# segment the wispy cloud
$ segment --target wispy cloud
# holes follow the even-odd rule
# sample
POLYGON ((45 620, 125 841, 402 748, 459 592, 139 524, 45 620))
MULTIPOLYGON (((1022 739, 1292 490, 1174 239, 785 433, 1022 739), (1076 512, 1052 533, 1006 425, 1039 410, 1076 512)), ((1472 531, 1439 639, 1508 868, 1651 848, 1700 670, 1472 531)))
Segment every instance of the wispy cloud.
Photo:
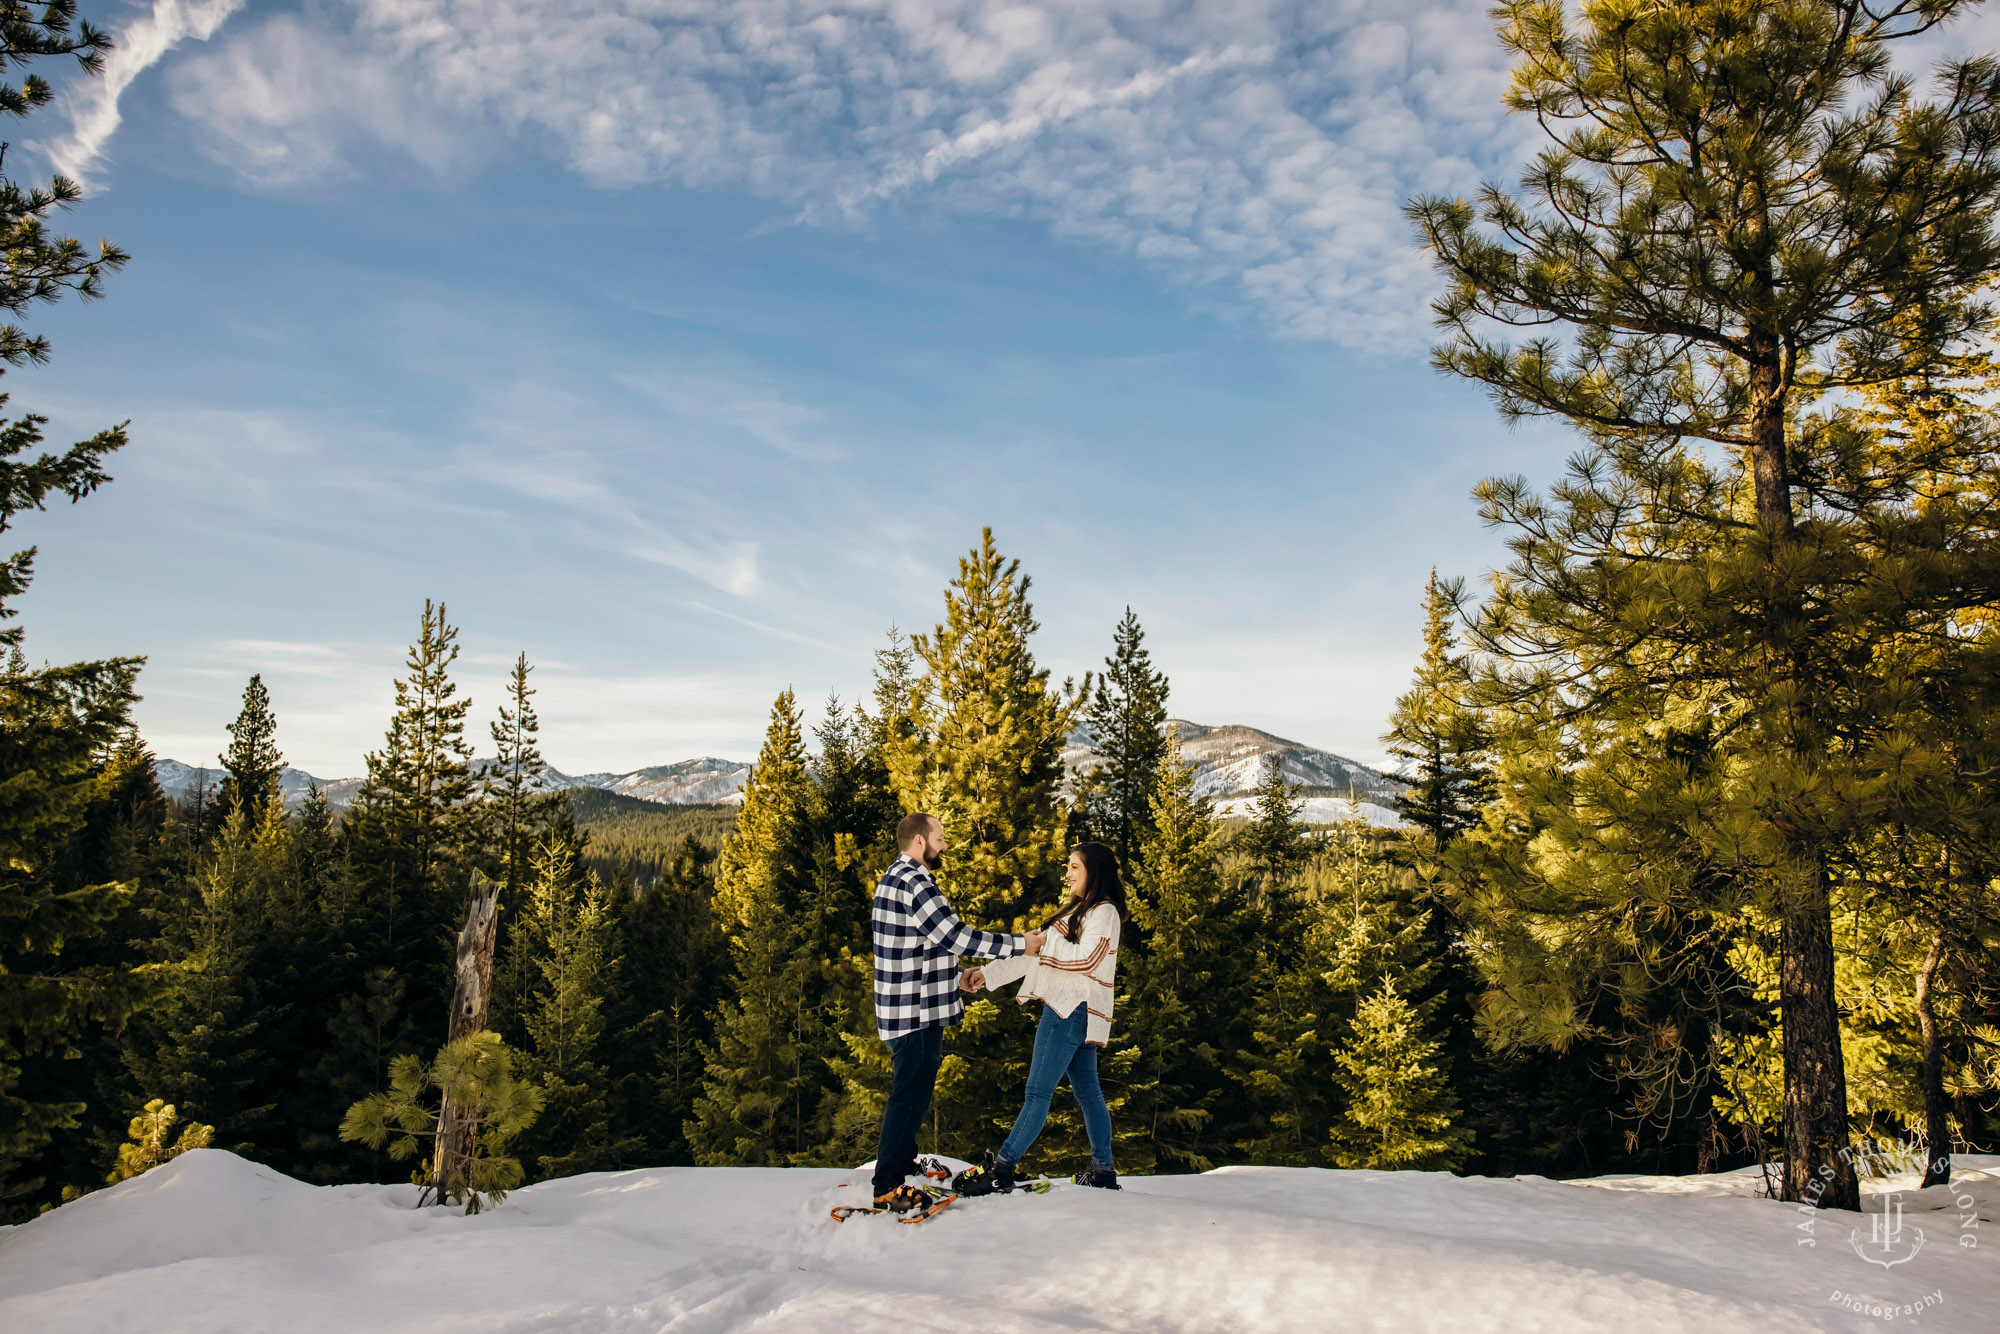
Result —
POLYGON ((184 40, 207 41, 228 17, 241 8, 245 0, 154 0, 152 10, 115 33, 116 47, 106 59, 102 77, 76 83, 68 97, 70 133, 52 142, 35 145, 60 173, 80 181, 89 181, 100 165, 106 145, 121 123, 120 101, 133 80, 184 40))
POLYGON ((252 183, 274 189, 378 168, 385 148, 441 176, 475 170, 503 141, 553 155, 602 188, 653 182, 750 190, 786 204, 807 223, 852 221, 880 208, 917 206, 1040 217, 1063 234, 1128 251, 1215 306, 1250 312, 1282 334, 1360 344, 1409 338, 1422 328, 1431 278, 1398 211, 1413 189, 1465 188, 1515 160, 1522 131, 1499 112, 1505 67, 1481 0, 1417 0, 1391 7, 1359 0, 1251 0, 1229 5, 1160 6, 1150 0, 1009 4, 985 0, 741 0, 722 6, 674 0, 348 0, 247 25, 172 69, 171 104, 200 127, 209 151, 252 183))

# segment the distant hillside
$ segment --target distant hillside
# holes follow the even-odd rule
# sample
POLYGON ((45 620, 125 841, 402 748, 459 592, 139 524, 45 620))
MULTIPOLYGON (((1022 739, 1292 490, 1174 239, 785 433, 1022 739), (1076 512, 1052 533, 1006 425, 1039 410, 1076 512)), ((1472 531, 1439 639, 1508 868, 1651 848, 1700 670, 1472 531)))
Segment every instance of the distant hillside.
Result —
POLYGON ((740 804, 717 803, 669 805, 594 788, 576 788, 567 794, 579 828, 588 835, 587 858, 602 872, 608 872, 621 862, 629 862, 642 883, 658 876, 671 861, 685 838, 692 836, 716 851, 735 827, 740 804))

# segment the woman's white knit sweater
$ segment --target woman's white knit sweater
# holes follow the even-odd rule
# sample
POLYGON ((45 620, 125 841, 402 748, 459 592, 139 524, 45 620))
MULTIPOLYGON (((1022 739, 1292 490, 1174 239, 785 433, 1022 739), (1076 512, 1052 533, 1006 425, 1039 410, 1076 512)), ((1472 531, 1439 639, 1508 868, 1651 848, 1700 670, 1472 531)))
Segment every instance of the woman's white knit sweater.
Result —
POLYGON ((981 966, 988 987, 997 987, 1019 979, 1023 982, 1016 996, 1022 1004, 1040 998, 1058 1015, 1067 1018, 1079 1004, 1087 1006, 1086 1043, 1102 1047, 1107 1043, 1113 1010, 1116 967, 1121 923, 1118 911, 1108 903, 1100 903, 1083 917, 1078 941, 1069 941, 1059 929, 1049 929, 1040 954, 1014 956, 981 966))

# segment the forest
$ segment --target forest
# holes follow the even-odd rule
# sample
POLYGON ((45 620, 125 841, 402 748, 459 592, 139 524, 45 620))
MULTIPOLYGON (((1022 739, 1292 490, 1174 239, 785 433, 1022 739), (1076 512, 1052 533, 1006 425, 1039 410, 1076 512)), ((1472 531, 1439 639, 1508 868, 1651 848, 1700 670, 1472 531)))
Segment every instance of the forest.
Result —
MULTIPOLYGON (((865 701, 829 701, 817 728, 780 692, 735 823, 545 794, 530 663, 522 656, 474 764, 475 719, 452 677, 459 629, 426 600, 364 788, 349 811, 282 802, 279 706, 251 675, 212 800, 168 801, 133 722, 142 658, 34 665, 18 623, 0 639, 0 1221, 17 1221, 197 1145, 226 1148, 312 1183, 423 1178, 449 1103, 478 1120, 472 1176, 436 1187, 472 1204, 527 1181, 634 1165, 851 1164, 870 1156, 889 1066, 869 1009, 868 905, 900 813, 937 812, 955 844, 939 882, 970 923, 1020 930, 1055 911, 1066 850, 1081 838, 1109 843, 1127 870, 1133 913, 1105 1079, 1124 1172, 1173 1174, 1238 1163, 1571 1175, 1763 1165, 1774 1197, 1857 1209, 1858 1142, 1909 1144, 1938 1181, 1955 1151, 1995 1152, 2000 1081, 2000 457, 1991 413, 2000 184, 2000 61, 1949 64, 1923 92, 1891 55, 1960 9, 1954 4, 1592 5, 1502 5, 1512 106, 1546 132, 1518 190, 1411 200, 1407 213, 1439 276, 1437 370, 1486 388, 1502 418, 1546 417, 1574 428, 1574 452, 1552 483, 1491 477, 1474 496, 1511 555, 1478 589, 1438 575, 1410 603, 1424 646, 1384 731, 1406 781, 1400 830, 1306 826, 1275 768, 1246 821, 1219 822, 1166 729, 1169 675, 1128 610, 1098 673, 1057 684, 1037 662, 1030 579, 985 530, 959 562, 929 631, 886 639, 865 701), (498 938, 487 1029, 449 1042, 455 942, 482 884, 494 885, 498 938), (1101 763, 1069 784, 1060 751, 1080 725, 1101 763)), ((965 1158, 995 1145, 1019 1103, 1033 1022, 1011 999, 981 997, 951 1036, 925 1147, 965 1158)), ((8 253, 0 307, 95 296, 125 255, 48 231, 74 184, 0 190, 8 253)), ((0 428, 0 523, 104 486, 124 426, 50 454, 33 413, 0 428)), ((8 28, 8 60, 99 56, 91 28, 8 28)), ((1061 1101, 1029 1171, 1078 1160, 1082 1132, 1061 1101)), ((33 573, 31 549, 0 560, 0 613, 11 619, 33 573)), ((0 355, 15 366, 48 356, 46 342, 6 325, 0 355)), ((31 75, 0 106, 25 116, 50 95, 31 75)))

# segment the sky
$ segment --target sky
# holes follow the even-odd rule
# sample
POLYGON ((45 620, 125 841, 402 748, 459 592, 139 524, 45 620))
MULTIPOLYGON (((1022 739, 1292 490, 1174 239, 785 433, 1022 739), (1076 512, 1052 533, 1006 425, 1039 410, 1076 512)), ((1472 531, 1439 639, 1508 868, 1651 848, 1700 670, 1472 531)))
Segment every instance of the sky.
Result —
MULTIPOLYGON (((120 39, 101 79, 50 73, 59 99, 15 129, 12 174, 67 173, 89 188, 65 226, 132 253, 99 301, 40 309, 28 323, 53 341, 52 362, 6 373, 10 410, 44 413, 57 444, 129 419, 131 440, 99 495, 20 520, 9 535, 41 550, 20 620, 36 660, 144 654, 138 724, 158 755, 212 764, 252 671, 271 688, 287 760, 324 778, 354 774, 380 738, 425 598, 446 602, 480 743, 516 653, 532 661, 547 760, 570 773, 755 754, 775 694, 860 696, 890 626, 926 630, 983 525, 1033 579, 1037 657, 1059 679, 1099 667, 1126 606, 1138 615, 1179 717, 1252 726, 1378 764, 1386 718, 1414 663, 1429 570, 1480 582, 1505 553, 1469 497, 1484 475, 1553 479, 1575 442, 1551 424, 1503 427, 1480 391, 1428 368, 1433 275, 1399 211, 1407 197, 1511 179, 1536 146, 1533 127, 1501 111, 1506 64, 1480 0, 978 3, 943 0, 306 0, 99 0, 84 11, 120 39)), ((1990 13, 1952 40, 2000 36, 1990 13)))

